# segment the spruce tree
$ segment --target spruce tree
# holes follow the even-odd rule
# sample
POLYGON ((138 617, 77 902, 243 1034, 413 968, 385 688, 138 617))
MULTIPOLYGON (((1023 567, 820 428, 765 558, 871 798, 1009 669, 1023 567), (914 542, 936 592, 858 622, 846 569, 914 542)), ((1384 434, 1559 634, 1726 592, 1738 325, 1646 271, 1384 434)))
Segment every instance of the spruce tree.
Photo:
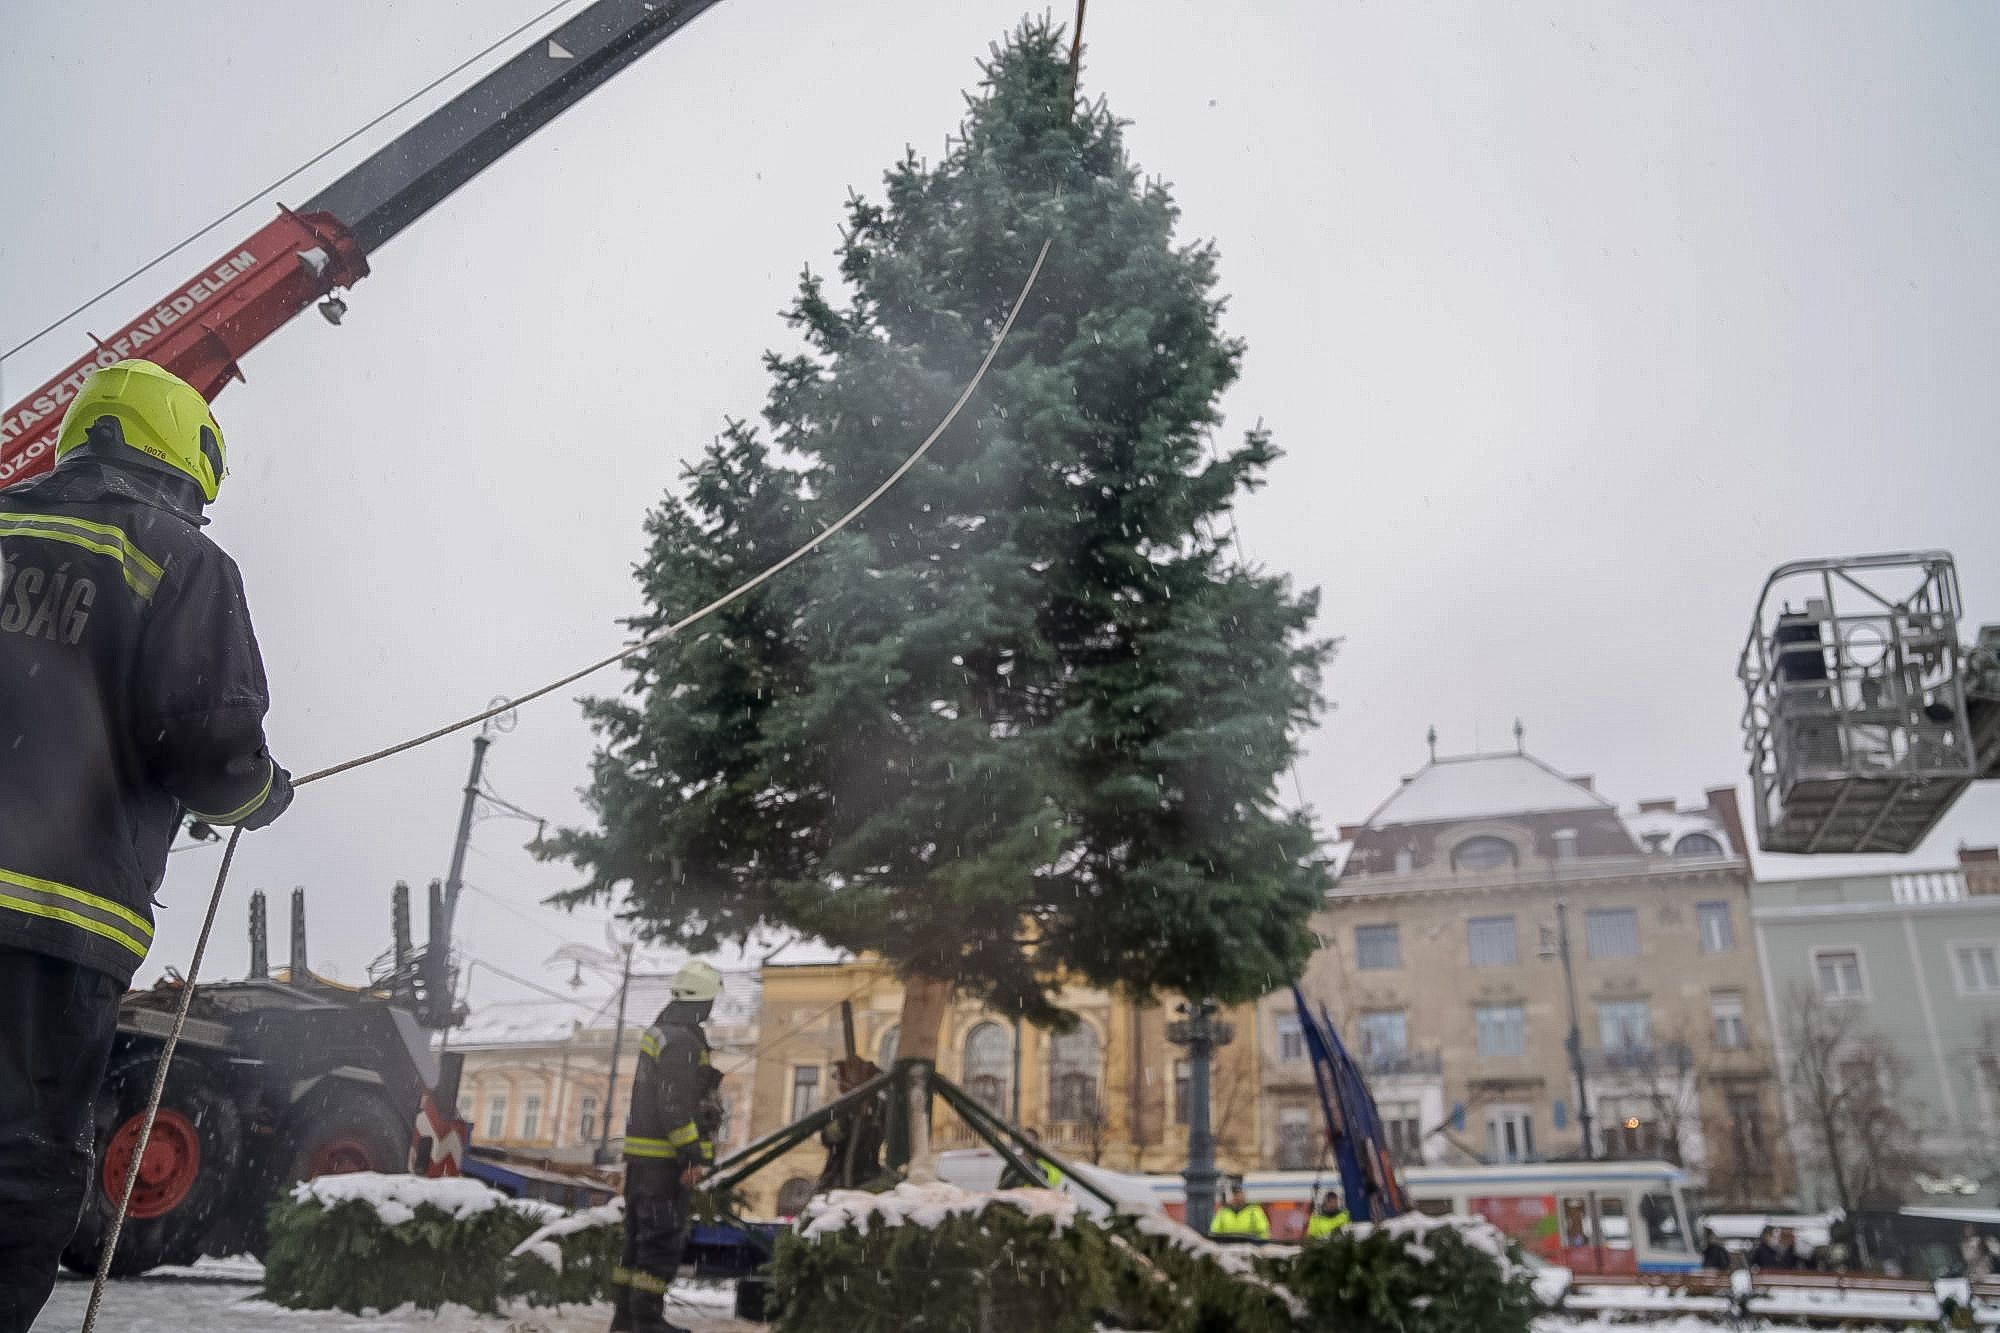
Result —
MULTIPOLYGON (((994 50, 960 131, 935 166, 909 154, 888 173, 882 200, 850 199, 835 291, 808 271, 788 316, 804 350, 769 357, 768 435, 734 422, 651 515, 639 631, 670 623, 785 553, 869 492, 939 420, 987 349, 1044 239, 1053 239, 1044 272, 976 398, 928 457, 852 526, 758 592, 634 660, 625 696, 586 705, 602 742, 587 795, 598 827, 562 832, 545 847, 588 872, 567 902, 616 901, 654 937, 702 949, 768 922, 893 960, 934 1002, 953 985, 1038 1022, 1064 1022, 1053 1000, 1064 977, 1144 996, 1164 991, 1242 1002, 1297 975, 1312 944, 1307 922, 1326 884, 1307 817, 1279 811, 1275 783, 1316 712, 1327 644, 1308 637, 1317 597, 1242 563, 1231 548, 1229 509, 1278 458, 1263 430, 1220 452, 1208 443, 1244 348, 1220 332, 1213 247, 1175 242, 1176 210, 1164 183, 1141 177, 1103 103, 1076 106, 1059 31, 1030 21, 994 50)), ((932 1053, 935 1021, 904 1026, 903 1054, 932 1053)))

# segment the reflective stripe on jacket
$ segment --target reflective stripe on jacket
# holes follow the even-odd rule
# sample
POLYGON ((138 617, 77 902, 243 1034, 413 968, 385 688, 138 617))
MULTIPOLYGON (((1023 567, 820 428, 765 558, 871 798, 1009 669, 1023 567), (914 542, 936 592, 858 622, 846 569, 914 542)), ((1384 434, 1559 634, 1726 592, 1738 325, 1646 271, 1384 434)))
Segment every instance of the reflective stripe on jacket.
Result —
POLYGON ((216 824, 274 815, 290 795, 265 747, 266 680, 236 566, 202 532, 198 492, 190 481, 74 455, 45 477, 0 491, 0 739, 0 942, 70 960, 128 981, 152 943, 153 900, 182 811, 216 824))

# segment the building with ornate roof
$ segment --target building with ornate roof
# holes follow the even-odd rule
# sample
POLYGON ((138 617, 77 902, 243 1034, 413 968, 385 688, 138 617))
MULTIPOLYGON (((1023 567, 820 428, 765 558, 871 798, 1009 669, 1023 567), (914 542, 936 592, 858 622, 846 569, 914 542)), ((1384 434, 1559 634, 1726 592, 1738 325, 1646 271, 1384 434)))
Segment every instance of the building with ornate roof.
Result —
MULTIPOLYGON (((1732 788, 1711 789, 1697 806, 1648 799, 1627 813, 1580 777, 1519 751, 1433 759, 1399 784, 1364 821, 1342 828, 1338 879, 1316 924, 1324 944, 1309 964, 1304 989, 1330 1011, 1367 1069, 1395 1151, 1407 1161, 1507 1161, 1614 1156, 1668 1157, 1707 1177, 1712 1202, 1775 1204, 1789 1193, 1775 1061, 1749 919, 1751 870, 1732 788), (1570 1057, 1573 1004, 1581 1060, 1570 1057)), ((1288 994, 1260 1006, 1264 1136, 1272 1166, 1310 1167, 1319 1143, 1317 1104, 1288 994)))

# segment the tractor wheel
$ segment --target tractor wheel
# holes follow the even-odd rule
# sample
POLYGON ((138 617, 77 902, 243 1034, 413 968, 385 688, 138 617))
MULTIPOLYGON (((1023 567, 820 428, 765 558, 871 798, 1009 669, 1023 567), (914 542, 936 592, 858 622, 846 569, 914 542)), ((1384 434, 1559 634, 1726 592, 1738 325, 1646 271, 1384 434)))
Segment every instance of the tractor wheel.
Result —
POLYGON ((402 1174, 408 1167, 413 1118, 399 1115, 384 1096, 373 1090, 335 1084, 315 1089, 294 1106, 282 1133, 292 1152, 289 1180, 298 1181, 320 1176, 366 1171, 402 1174))
POLYGON ((265 1176, 259 1199, 244 1198, 243 1241, 252 1254, 263 1260, 270 1245, 263 1219, 263 1209, 297 1182, 320 1176, 364 1171, 400 1173, 407 1169, 412 1128, 382 1094, 373 1090, 335 1083, 321 1085, 302 1097, 285 1116, 274 1152, 275 1174, 265 1176))
MULTIPOLYGON (((214 1072, 184 1055, 171 1067, 110 1270, 116 1276, 137 1274, 161 1265, 190 1263, 200 1256, 204 1241, 222 1203, 234 1189, 242 1150, 240 1119, 235 1105, 219 1088, 214 1072)), ((63 1265, 80 1272, 95 1272, 137 1147, 159 1052, 150 1049, 112 1062, 96 1105, 97 1132, 91 1181, 77 1230, 62 1256, 63 1265)))

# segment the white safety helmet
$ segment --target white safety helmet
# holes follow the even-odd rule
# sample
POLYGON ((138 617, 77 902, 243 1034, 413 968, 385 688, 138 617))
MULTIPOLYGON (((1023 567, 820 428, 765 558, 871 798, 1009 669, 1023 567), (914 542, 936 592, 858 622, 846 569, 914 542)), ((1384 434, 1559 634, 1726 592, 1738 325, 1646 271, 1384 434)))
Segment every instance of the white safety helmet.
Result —
POLYGON ((723 978, 719 970, 706 961, 695 959, 688 962, 676 973, 671 984, 671 997, 677 1001, 712 1001, 719 996, 723 988, 723 978))

